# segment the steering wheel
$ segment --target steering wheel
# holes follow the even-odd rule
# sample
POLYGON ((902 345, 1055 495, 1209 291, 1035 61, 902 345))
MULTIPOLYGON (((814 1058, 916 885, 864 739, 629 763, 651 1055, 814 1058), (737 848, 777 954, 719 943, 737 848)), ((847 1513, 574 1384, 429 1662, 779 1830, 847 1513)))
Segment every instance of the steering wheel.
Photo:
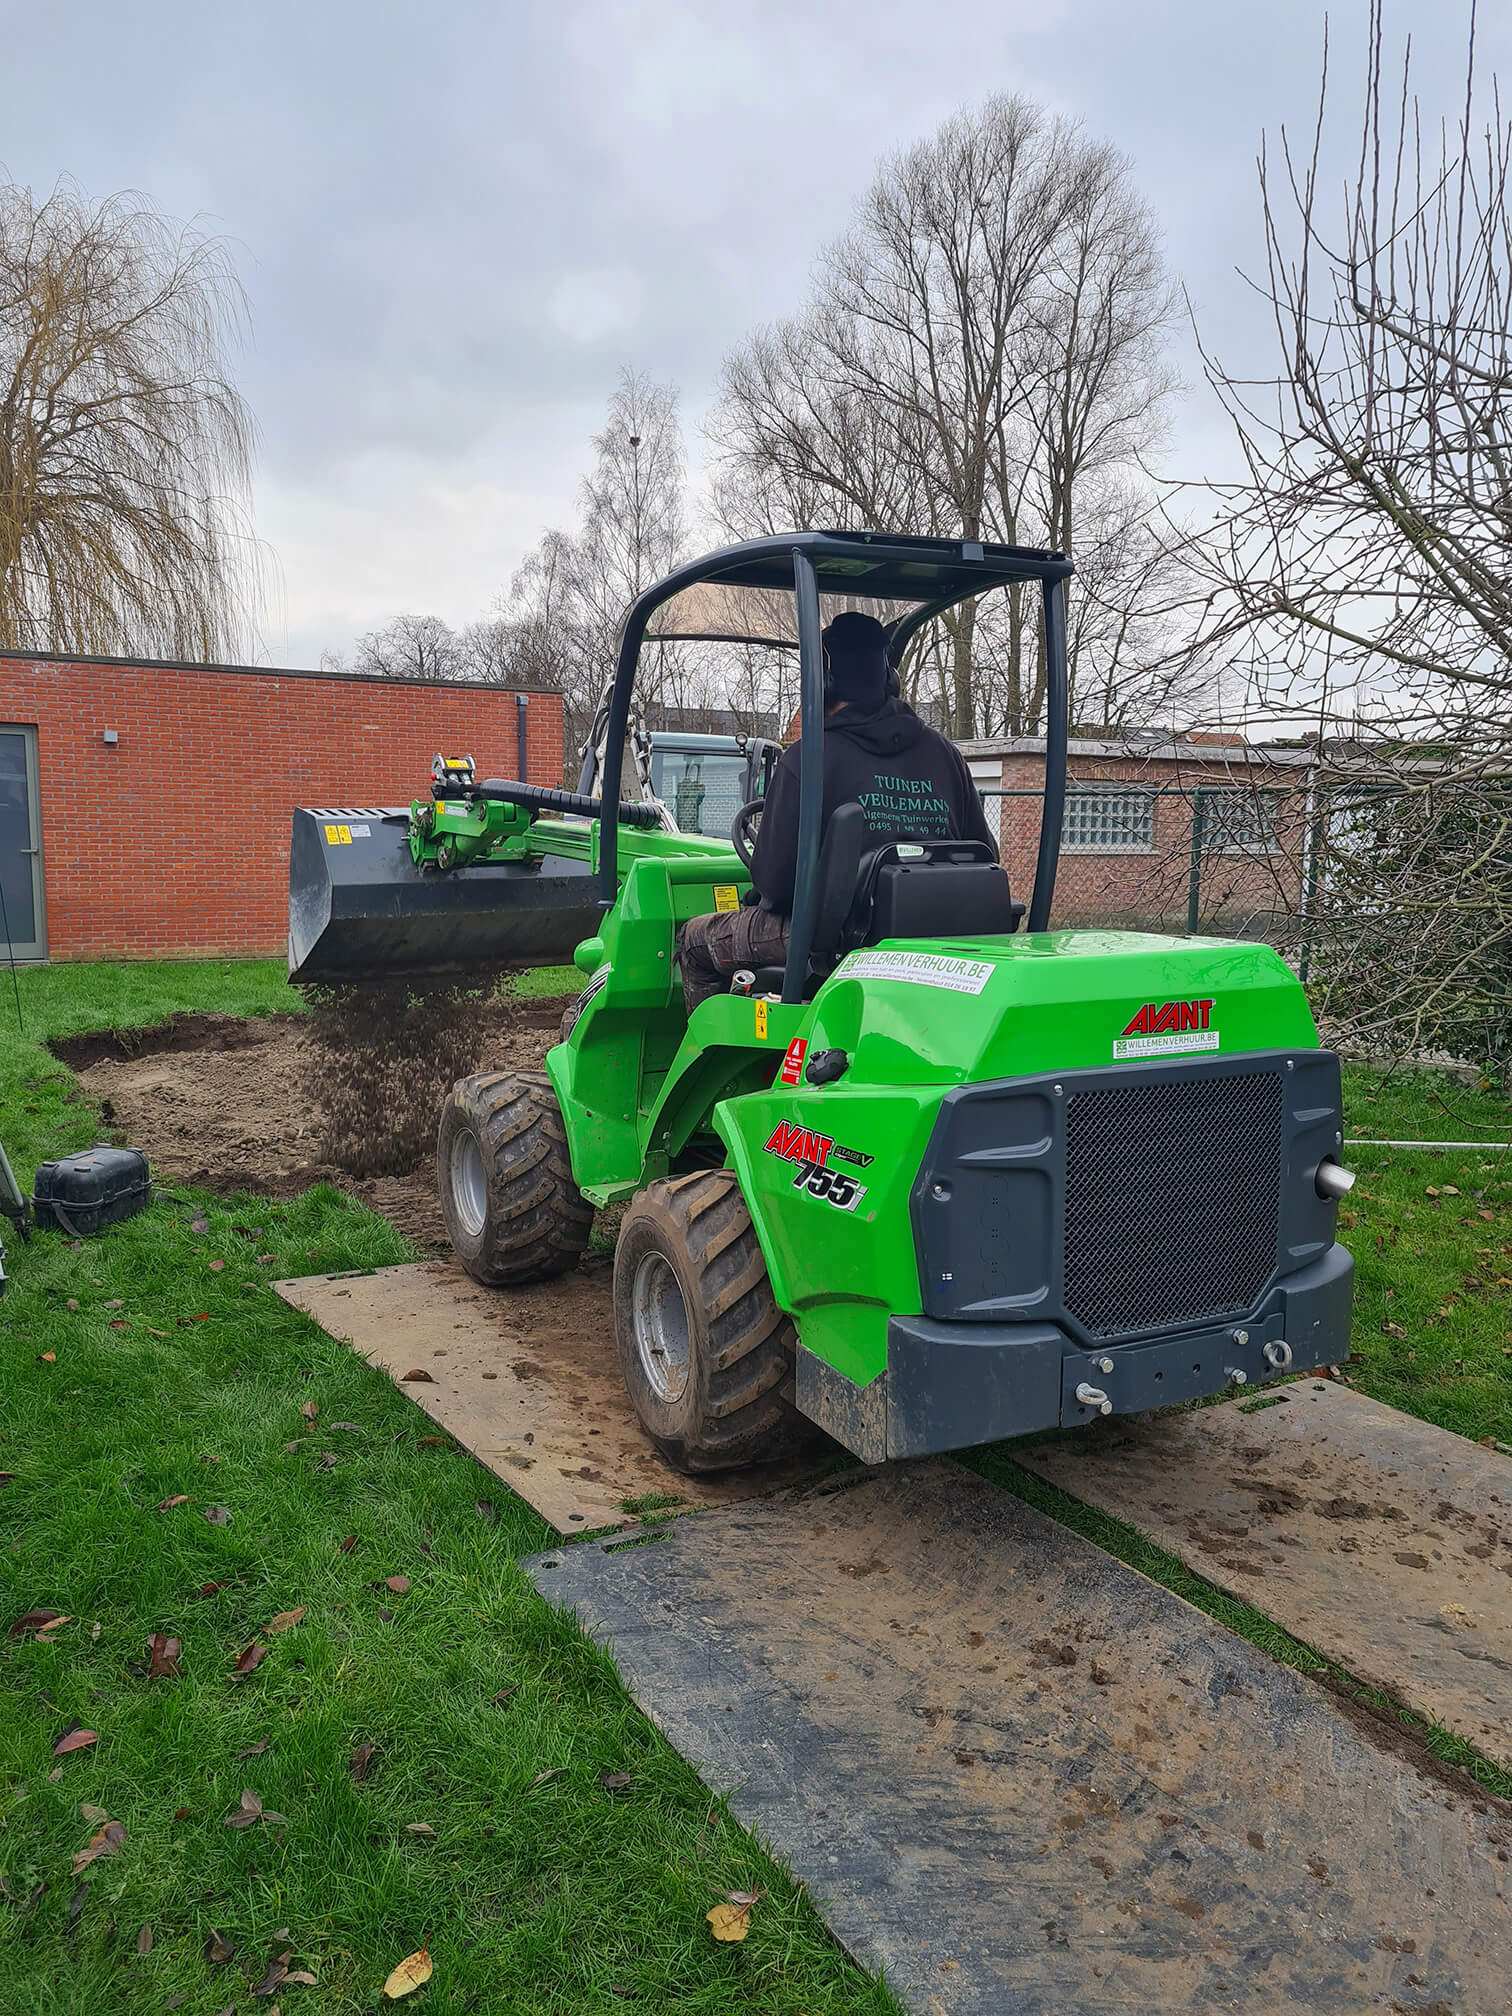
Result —
POLYGON ((749 871, 752 866, 755 830, 759 824, 765 801, 759 797, 744 804, 736 814, 730 830, 731 841, 743 866, 749 871))

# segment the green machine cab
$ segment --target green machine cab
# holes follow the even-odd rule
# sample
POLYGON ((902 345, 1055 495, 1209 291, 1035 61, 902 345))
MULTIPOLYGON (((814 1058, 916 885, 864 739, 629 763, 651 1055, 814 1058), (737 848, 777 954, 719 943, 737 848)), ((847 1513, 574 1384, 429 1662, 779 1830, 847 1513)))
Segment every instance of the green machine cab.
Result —
POLYGON ((1299 981, 1271 948, 1226 940, 1051 928, 1066 771, 1065 557, 1053 552, 905 536, 808 532, 746 542, 705 557, 643 593, 625 620, 594 800, 459 777, 432 787, 457 815, 414 808, 414 869, 441 883, 489 852, 550 881, 567 858, 594 887, 598 921, 574 954, 585 984, 569 1033, 538 1072, 482 1073, 455 1086, 439 1123, 438 1174, 449 1234, 470 1273, 496 1286, 542 1278, 576 1264, 597 1206, 624 1205, 614 1270, 614 1321, 625 1380, 640 1423, 671 1462, 693 1472, 778 1457, 816 1424, 866 1461, 928 1453, 1203 1396, 1337 1359, 1347 1349, 1353 1262, 1335 1241, 1342 1133, 1338 1060, 1322 1048, 1299 981), (928 841, 866 853, 859 808, 838 808, 821 837, 823 604, 862 598, 885 613, 894 666, 922 625, 958 601, 1019 583, 1039 587, 1047 674, 1047 759, 1039 854, 1026 909, 977 843, 928 841), (674 956, 684 919, 739 903, 749 890, 749 805, 729 842, 665 831, 619 795, 639 657, 653 620, 687 592, 728 591, 787 609, 799 652, 804 761, 788 960, 686 1014, 674 956))

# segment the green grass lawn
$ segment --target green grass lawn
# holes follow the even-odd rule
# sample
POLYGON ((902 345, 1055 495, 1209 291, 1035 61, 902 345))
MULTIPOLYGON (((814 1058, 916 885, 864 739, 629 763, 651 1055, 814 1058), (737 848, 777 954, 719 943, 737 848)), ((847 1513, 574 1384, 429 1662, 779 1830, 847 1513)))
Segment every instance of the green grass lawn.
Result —
MULTIPOLYGON (((193 1194, 75 1248, 52 1234, 11 1252, 13 1289, 0 1304, 0 1556, 5 1626, 32 1608, 67 1614, 48 1643, 22 1637, 0 1653, 0 2008, 9 2016, 238 2008, 277 1953, 320 1980, 282 1999, 331 2012, 375 2009, 388 1969, 427 1942, 437 1970, 413 2006, 454 2011, 882 2012, 896 2006, 837 1952, 812 1908, 635 1710, 603 1656, 532 1594, 515 1561, 555 1537, 375 1372, 270 1293, 275 1275, 381 1265, 410 1256, 386 1223, 325 1187, 289 1205, 193 1194), (703 1916, 725 1891, 765 1888, 743 1946, 715 1946, 703 1916), (84 1805, 125 1826, 120 1851, 75 1874, 70 1865, 102 1824, 84 1805), (149 1677, 153 1633, 179 1638, 178 1677, 149 1677), (246 1787, 280 1820, 227 1828, 246 1787), (53 1746, 78 1721, 97 1743, 59 1759, 53 1746), (204 1957, 213 1931, 236 1948, 229 1964, 204 1957), (252 1643, 267 1654, 245 1678, 233 1666, 252 1643), (364 1777, 350 1759, 373 1745, 364 1777)), ((1363 1390, 1469 1435, 1511 1440, 1512 1170, 1494 1147, 1455 1155, 1360 1149, 1346 1232, 1360 1265, 1353 1379, 1363 1390)), ((266 1014, 300 1007, 273 963, 35 969, 20 976, 25 1036, 0 995, 0 1125, 18 1171, 97 1138, 97 1118, 39 1038, 156 1022, 177 1008, 266 1014)), ((1512 1110, 1441 1076, 1348 1074, 1349 1132, 1507 1142, 1512 1110)), ((986 1451, 978 1466, 1290 1663, 1347 1686, 1319 1657, 1138 1538, 986 1451)), ((1423 1738, 1503 1794, 1512 1786, 1440 1731, 1423 1738)), ((575 977, 562 971, 530 980, 531 992, 565 992, 575 977)))
MULTIPOLYGON (((728 1816, 628 1699, 606 1658, 534 1595, 515 1562, 556 1537, 377 1373, 270 1292, 276 1275, 377 1266, 411 1257, 385 1222, 325 1187, 285 1206, 249 1198, 165 1202, 78 1249, 51 1233, 10 1251, 13 1280, 0 1312, 0 1845, 0 2008, 9 2016, 238 2009, 275 1955, 320 1981, 272 1999, 332 2012, 376 2009, 388 1970, 427 1943, 436 1972, 413 2006, 454 2012, 751 2011, 817 2016, 896 2009, 835 1946, 806 1897, 728 1816), (716 1946, 704 1916, 726 1891, 763 1889, 748 1940, 716 1946), (67 1614, 49 1642, 3 1640, 4 1628, 33 1608, 67 1614), (104 1824, 86 1806, 125 1827, 119 1851, 74 1874, 71 1863, 104 1824), (180 1640, 177 1678, 148 1676, 154 1633, 180 1640), (281 1818, 230 1829, 245 1787, 281 1818), (97 1734, 96 1744, 58 1758, 53 1747, 74 1722, 97 1734), (215 1931, 236 1949, 229 1964, 205 1958, 215 1931), (251 1644, 267 1654, 245 1678, 233 1669, 251 1644), (302 1609, 299 1623, 272 1633, 272 1619, 302 1609), (364 1777, 350 1762, 373 1745, 364 1777)), ((179 1007, 261 1013, 297 1006, 272 965, 37 970, 21 975, 26 1037, 0 1003, 0 1103, 6 1142, 25 1181, 37 1160, 95 1139, 96 1120, 36 1039, 105 1025, 142 1026, 179 1007)))

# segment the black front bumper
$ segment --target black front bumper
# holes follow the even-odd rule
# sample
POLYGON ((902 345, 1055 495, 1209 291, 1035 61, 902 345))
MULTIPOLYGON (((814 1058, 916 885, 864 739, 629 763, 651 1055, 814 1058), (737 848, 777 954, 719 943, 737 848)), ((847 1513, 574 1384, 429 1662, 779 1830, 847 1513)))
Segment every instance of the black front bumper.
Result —
POLYGON ((1089 1349, 1055 1324, 944 1321, 920 1315, 894 1316, 888 1324, 888 1369, 863 1389, 799 1346, 797 1371, 797 1407, 867 1463, 937 1453, 1059 1427, 1080 1426, 1103 1412, 1138 1412, 1271 1380, 1348 1355, 1354 1261, 1337 1243, 1318 1260, 1278 1282, 1253 1314, 1235 1322, 1089 1349), (1109 1403, 1078 1399, 1078 1388, 1092 1388, 1109 1403))

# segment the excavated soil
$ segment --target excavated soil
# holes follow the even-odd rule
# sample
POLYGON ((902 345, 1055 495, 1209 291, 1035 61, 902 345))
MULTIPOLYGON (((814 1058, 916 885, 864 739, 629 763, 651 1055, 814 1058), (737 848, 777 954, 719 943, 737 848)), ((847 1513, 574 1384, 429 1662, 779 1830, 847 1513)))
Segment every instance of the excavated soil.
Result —
POLYGON ((361 998, 321 1004, 313 1015, 246 1019, 216 1015, 181 1015, 153 1029, 88 1034, 55 1042, 52 1051, 75 1071, 86 1093, 101 1102, 106 1121, 147 1154, 155 1179, 285 1199, 324 1181, 335 1184, 384 1216, 424 1251, 448 1251, 436 1190, 433 1156, 434 1130, 441 1100, 455 1078, 477 1069, 536 1068, 557 1037, 565 999, 519 1003, 435 996, 416 1003, 365 992, 361 998))

